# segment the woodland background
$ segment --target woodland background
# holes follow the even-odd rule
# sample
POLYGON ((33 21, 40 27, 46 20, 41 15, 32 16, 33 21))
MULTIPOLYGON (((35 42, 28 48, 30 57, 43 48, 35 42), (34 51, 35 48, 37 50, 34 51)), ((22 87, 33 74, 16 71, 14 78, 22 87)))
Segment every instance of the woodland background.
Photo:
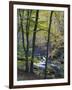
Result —
MULTIPOLYGON (((56 11, 40 10, 31 10, 17 9, 17 51, 18 67, 18 75, 20 71, 21 74, 21 76, 20 77, 22 78, 22 72, 23 73, 24 77, 27 76, 27 73, 25 76, 23 72, 24 71, 21 72, 21 70, 24 70, 26 72, 28 72, 38 74, 36 75, 41 77, 39 78, 63 78, 64 76, 64 12, 62 11, 56 11), (40 66, 37 65, 37 69, 35 66, 41 61, 44 64, 40 64, 40 66), (41 65, 43 66, 41 67, 40 67, 41 65), (33 64, 36 63, 35 65, 33 64), (44 67, 45 65, 45 69, 44 67), (42 69, 43 67, 43 71, 42 69)), ((30 75, 32 79, 33 75, 32 73, 31 75, 28 73, 28 78, 30 75)), ((35 77, 36 79, 36 76, 35 77)))

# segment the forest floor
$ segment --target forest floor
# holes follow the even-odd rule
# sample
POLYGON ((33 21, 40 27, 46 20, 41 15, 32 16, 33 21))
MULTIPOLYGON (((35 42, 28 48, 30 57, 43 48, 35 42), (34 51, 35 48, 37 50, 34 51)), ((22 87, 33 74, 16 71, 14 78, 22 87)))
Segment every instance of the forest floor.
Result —
POLYGON ((17 78, 18 82, 20 80, 36 80, 41 79, 40 76, 39 76, 34 73, 29 73, 22 70, 18 69, 17 76, 18 74, 17 78))

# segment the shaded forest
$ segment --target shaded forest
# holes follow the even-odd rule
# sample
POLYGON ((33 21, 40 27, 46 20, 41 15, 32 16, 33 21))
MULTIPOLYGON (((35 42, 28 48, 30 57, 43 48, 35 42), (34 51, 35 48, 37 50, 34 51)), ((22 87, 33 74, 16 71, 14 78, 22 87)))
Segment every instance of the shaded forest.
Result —
POLYGON ((47 79, 64 78, 64 12, 62 11, 57 11, 43 10, 39 10, 21 9, 17 9, 17 79, 20 80, 43 79, 47 79))

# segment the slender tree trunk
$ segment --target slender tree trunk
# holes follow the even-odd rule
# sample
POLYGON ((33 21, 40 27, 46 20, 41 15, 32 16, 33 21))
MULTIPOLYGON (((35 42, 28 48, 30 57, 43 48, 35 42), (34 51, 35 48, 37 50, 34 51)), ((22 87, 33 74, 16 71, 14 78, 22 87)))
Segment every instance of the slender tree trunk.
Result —
POLYGON ((29 50, 29 30, 30 24, 31 12, 33 11, 29 10, 27 12, 27 17, 26 30, 26 40, 27 44, 26 51, 26 72, 29 72, 29 64, 28 60, 29 50))
POLYGON ((20 26, 19 22, 20 18, 19 20, 20 15, 19 14, 20 12, 18 10, 17 15, 18 15, 17 18, 18 22, 17 27, 17 49, 19 52, 19 41, 20 35, 18 34, 20 34, 19 30, 20 32, 20 26))
MULTIPOLYGON (((25 16, 22 16, 20 11, 20 17, 21 22, 19 23, 21 23, 21 27, 22 35, 22 43, 24 51, 25 52, 26 51, 25 48, 24 36, 24 32, 23 25, 23 17, 25 16)), ((22 13, 24 15, 24 11, 22 11, 22 13)))
POLYGON ((52 20, 53 11, 51 11, 50 18, 48 31, 48 35, 47 46, 47 53, 45 66, 45 75, 44 77, 46 80, 47 76, 47 64, 49 51, 49 47, 50 35, 51 26, 52 20))
POLYGON ((19 32, 17 30, 17 50, 19 50, 19 32))
POLYGON ((29 28, 29 24, 28 26, 29 22, 29 9, 27 12, 27 16, 26 29, 26 44, 27 42, 26 49, 26 70, 24 71, 28 72, 29 71, 28 58, 29 45, 29 30, 28 32, 29 28))
POLYGON ((33 35, 32 48, 32 57, 30 67, 30 72, 33 73, 33 65, 34 57, 35 45, 36 33, 38 21, 39 10, 37 10, 36 13, 35 24, 34 28, 33 35))

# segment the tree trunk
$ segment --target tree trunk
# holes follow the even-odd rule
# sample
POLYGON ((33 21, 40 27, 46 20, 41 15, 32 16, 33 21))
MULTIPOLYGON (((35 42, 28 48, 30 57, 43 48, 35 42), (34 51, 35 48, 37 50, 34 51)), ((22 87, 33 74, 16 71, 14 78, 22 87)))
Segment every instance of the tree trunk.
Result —
POLYGON ((20 29, 20 23, 19 22, 20 18, 19 20, 20 15, 20 11, 18 11, 17 14, 17 18, 18 22, 17 27, 17 49, 19 52, 19 44, 20 32, 19 33, 20 29))
POLYGON ((24 16, 24 11, 21 11, 20 13, 20 17, 21 23, 20 21, 21 25, 22 35, 22 43, 23 47, 25 54, 24 52, 26 60, 25 62, 26 62, 25 66, 26 64, 26 68, 25 71, 28 72, 28 17, 29 11, 27 11, 27 17, 26 30, 26 35, 27 43, 27 47, 25 48, 24 36, 23 23, 23 16, 24 18, 23 14, 24 16))
POLYGON ((17 50, 19 50, 19 39, 20 35, 19 37, 19 32, 17 30, 17 50))
POLYGON ((28 10, 27 13, 27 17, 26 30, 26 40, 27 44, 26 51, 26 72, 29 72, 29 64, 28 60, 29 48, 29 32, 30 22, 31 14, 32 10, 28 10))
POLYGON ((45 75, 44 77, 46 80, 47 76, 47 64, 49 51, 49 47, 50 35, 51 26, 52 20, 53 11, 51 11, 50 18, 48 31, 48 35, 47 46, 47 53, 45 66, 45 75))
POLYGON ((36 13, 35 24, 33 32, 33 36, 32 47, 32 57, 30 67, 30 72, 33 73, 33 65, 34 57, 35 45, 36 33, 38 21, 39 10, 37 10, 36 13))
MULTIPOLYGON (((24 32, 23 25, 23 17, 25 16, 22 16, 20 11, 20 17, 21 22, 19 23, 21 23, 21 27, 22 35, 22 43, 24 51, 25 52, 26 51, 25 48, 24 36, 24 32)), ((22 13, 24 15, 24 11, 22 11, 22 13)))
POLYGON ((27 16, 26 29, 26 44, 27 42, 26 49, 26 70, 24 71, 28 72, 29 71, 28 58, 29 45, 29 30, 28 32, 29 28, 29 24, 28 26, 29 22, 29 10, 27 10, 27 16))

